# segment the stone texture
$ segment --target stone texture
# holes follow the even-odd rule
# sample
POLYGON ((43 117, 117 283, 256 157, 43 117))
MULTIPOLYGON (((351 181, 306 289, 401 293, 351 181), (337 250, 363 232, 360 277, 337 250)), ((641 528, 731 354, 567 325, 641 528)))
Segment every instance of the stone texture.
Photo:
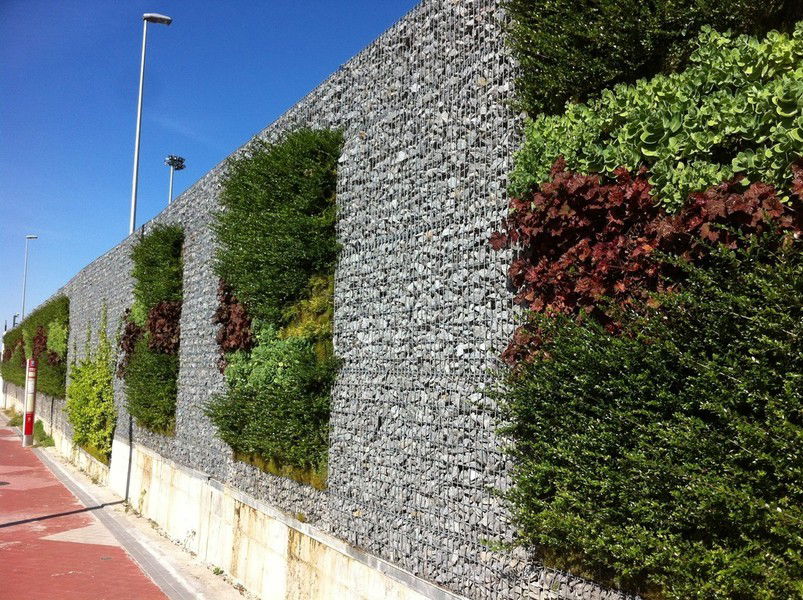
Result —
MULTIPOLYGON (((211 268, 215 240, 210 226, 226 164, 214 168, 142 229, 146 231, 156 223, 181 223, 185 230, 184 302, 181 321, 180 373, 175 436, 165 437, 137 428, 125 412, 122 382, 117 380, 115 395, 120 416, 115 436, 127 441, 129 436, 164 456, 295 515, 301 513, 319 528, 428 580, 473 599, 540 598, 614 599, 623 597, 568 575, 542 568, 521 551, 491 552, 486 541, 511 542, 515 533, 498 492, 508 488, 510 467, 495 432, 497 414, 482 390, 492 383, 498 355, 513 331, 515 318, 505 274, 510 255, 491 251, 486 241, 506 211, 505 182, 519 138, 519 118, 509 110, 514 66, 503 45, 500 0, 426 0, 256 137, 272 141, 297 126, 343 129, 346 140, 338 171, 339 238, 344 248, 336 271, 335 348, 345 362, 333 391, 328 491, 322 492, 236 461, 201 410, 213 394, 223 389, 212 317, 216 306, 217 279, 211 268)), ((104 301, 109 308, 109 334, 113 337, 132 296, 130 251, 139 231, 82 270, 62 289, 70 298, 70 347, 82 351, 87 322, 96 330, 104 301)))

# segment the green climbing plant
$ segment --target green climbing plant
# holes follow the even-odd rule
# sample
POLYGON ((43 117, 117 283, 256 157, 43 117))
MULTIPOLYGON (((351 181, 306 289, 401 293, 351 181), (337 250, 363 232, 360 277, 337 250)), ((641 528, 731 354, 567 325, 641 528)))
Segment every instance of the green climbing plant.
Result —
POLYGON ((115 358, 107 333, 107 309, 104 304, 98 331, 98 342, 93 352, 91 340, 91 328, 87 327, 84 357, 75 360, 71 366, 67 391, 66 412, 73 429, 73 442, 85 448, 92 454, 108 464, 111 455, 112 441, 117 417, 113 385, 115 358))

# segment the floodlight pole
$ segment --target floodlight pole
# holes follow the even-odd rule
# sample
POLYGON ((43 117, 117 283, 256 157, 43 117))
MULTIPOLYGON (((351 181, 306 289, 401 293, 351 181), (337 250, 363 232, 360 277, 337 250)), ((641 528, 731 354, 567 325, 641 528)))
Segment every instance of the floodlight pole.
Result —
POLYGON ((168 198, 168 205, 172 202, 173 192, 173 180, 174 172, 178 170, 183 170, 185 167, 185 160, 183 157, 175 155, 168 155, 165 159, 164 164, 170 167, 169 189, 168 198))
POLYGON ((30 235, 26 235, 25 242, 24 274, 23 275, 22 300, 21 315, 21 320, 24 320, 25 316, 26 293, 27 283, 28 260, 29 250, 28 245, 30 240, 38 239, 38 236, 29 234, 30 235))
POLYGON ((134 162, 132 180, 132 186, 129 234, 133 234, 135 229, 139 158, 140 140, 142 110, 146 51, 147 27, 149 22, 158 23, 168 25, 172 22, 171 18, 166 16, 150 13, 143 14, 143 30, 139 86, 137 110, 136 132, 135 137, 134 162))
POLYGON ((174 172, 174 168, 171 164, 170 169, 169 191, 168 198, 168 203, 169 205, 172 201, 173 193, 173 182, 174 172))

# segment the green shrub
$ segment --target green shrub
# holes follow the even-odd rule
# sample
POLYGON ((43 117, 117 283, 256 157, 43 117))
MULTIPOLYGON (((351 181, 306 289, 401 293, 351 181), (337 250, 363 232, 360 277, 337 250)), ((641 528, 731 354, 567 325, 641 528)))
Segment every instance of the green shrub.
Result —
POLYGON ((570 317, 533 317, 543 332, 542 357, 511 375, 501 401, 515 467, 511 497, 522 540, 537 547, 546 563, 615 584, 653 599, 798 598, 803 592, 803 382, 803 255, 800 241, 778 247, 771 235, 751 244, 743 251, 715 250, 704 269, 677 263, 687 272, 683 292, 656 296, 654 302, 623 315, 624 333, 614 337, 593 321, 581 323, 570 317))
POLYGON ((547 179, 556 157, 563 156, 569 169, 610 174, 621 165, 633 171, 643 164, 649 167, 656 197, 669 211, 677 210, 691 192, 700 191, 743 172, 749 180, 760 180, 784 190, 789 188, 791 164, 803 151, 803 22, 791 36, 772 33, 762 40, 704 31, 685 71, 615 87, 590 103, 571 105, 563 116, 540 116, 527 123, 524 145, 518 153, 511 179, 511 193, 520 196, 547 179))
POLYGON ((55 445, 52 437, 45 432, 44 425, 41 420, 36 420, 34 424, 34 441, 37 446, 42 447, 51 447, 55 445))
POLYGON ((283 338, 297 338, 306 340, 312 343, 317 355, 321 360, 326 361, 333 355, 332 342, 334 308, 333 304, 334 292, 334 274, 328 276, 320 275, 313 276, 309 282, 306 294, 294 304, 286 309, 284 314, 286 325, 278 334, 283 338))
POLYGON ((222 351, 228 351, 236 341, 242 349, 227 355, 226 393, 213 399, 206 410, 222 438, 234 449, 235 457, 270 472, 320 487, 325 485, 330 393, 337 365, 332 345, 334 266, 339 247, 336 238, 336 169, 342 143, 341 132, 304 129, 288 134, 276 144, 256 143, 248 154, 230 163, 221 198, 224 210, 218 214, 215 227, 219 242, 215 268, 222 281, 221 306, 215 319, 223 328, 219 337, 222 351))
POLYGON ((48 326, 47 339, 47 349, 63 360, 67 359, 68 339, 69 335, 67 323, 57 319, 50 322, 48 326))
POLYGON ((73 442, 99 456, 108 464, 111 455, 113 435, 116 424, 117 414, 114 398, 113 380, 115 359, 107 334, 107 310, 104 304, 98 335, 98 345, 93 355, 91 345, 91 331, 88 327, 85 354, 83 358, 75 361, 70 370, 70 380, 67 389, 66 411, 68 419, 73 428, 73 442))
POLYGON ((170 434, 174 432, 175 424, 175 410, 177 394, 177 381, 179 366, 179 356, 154 352, 149 349, 146 336, 137 341, 134 352, 126 369, 125 386, 128 412, 135 418, 138 425, 162 434, 170 434))
POLYGON ((303 472, 315 473, 325 468, 328 445, 329 397, 336 367, 333 357, 320 361, 311 342, 302 338, 290 337, 281 340, 273 326, 257 323, 255 328, 257 344, 250 352, 239 351, 230 355, 226 372, 227 392, 213 399, 206 412, 218 428, 221 438, 232 447, 235 452, 245 455, 256 455, 281 465, 291 465, 303 472))
POLYGON ((336 131, 303 129, 287 135, 281 142, 271 145, 264 142, 255 142, 248 155, 230 162, 221 195, 222 212, 217 215, 215 228, 219 242, 215 267, 220 278, 230 285, 252 316, 281 327, 285 308, 300 298, 314 274, 332 272, 338 248, 334 232, 336 169, 342 143, 342 134, 336 131))
POLYGON ((768 0, 760 3, 750 0, 655 0, 651 2, 636 0, 601 0, 594 2, 571 0, 508 0, 505 7, 511 19, 507 40, 521 67, 515 84, 520 105, 532 115, 545 111, 555 113, 563 111, 567 101, 584 101, 596 93, 617 83, 628 82, 666 70, 674 70, 685 63, 690 53, 690 42, 703 25, 708 25, 720 31, 730 30, 738 33, 763 34, 773 28, 786 27, 803 16, 798 0, 768 0))
POLYGON ((138 325, 143 326, 151 309, 161 301, 182 301, 182 276, 183 271, 182 252, 184 237, 182 227, 174 225, 157 225, 132 249, 132 260, 133 264, 132 275, 134 279, 134 304, 131 311, 132 318, 138 325))
POLYGON ((26 359, 23 341, 21 336, 22 332, 18 330, 13 330, 9 333, 18 333, 21 335, 15 336, 6 335, 3 361, 0 365, 0 371, 4 380, 14 384, 20 387, 24 387, 26 375, 25 364, 26 359))
POLYGON ((177 226, 156 225, 132 250, 134 286, 134 303, 127 316, 119 343, 124 356, 117 374, 125 378, 126 408, 139 425, 158 433, 169 434, 174 433, 179 361, 180 320, 183 283, 183 230, 177 226))
POLYGON ((37 388, 39 392, 57 398, 64 398, 67 373, 66 356, 66 338, 69 327, 69 298, 61 295, 41 306, 32 312, 15 328, 4 334, 4 351, 0 368, 4 380, 24 388, 26 375, 25 362, 26 358, 34 358, 38 360, 37 388), (58 345, 63 339, 63 346, 57 351, 50 348, 51 334, 58 345), (50 328, 55 328, 52 334, 50 328))
POLYGON ((23 328, 22 335, 23 343, 23 347, 26 358, 32 357, 34 354, 34 349, 33 340, 35 332, 28 328, 23 328))

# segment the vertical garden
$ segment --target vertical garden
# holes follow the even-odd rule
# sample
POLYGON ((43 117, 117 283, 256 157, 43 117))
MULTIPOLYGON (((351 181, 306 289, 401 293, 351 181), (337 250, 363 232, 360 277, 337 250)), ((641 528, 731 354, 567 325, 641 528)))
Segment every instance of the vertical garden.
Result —
POLYGON ((119 342, 121 356, 116 375, 124 379, 127 410, 140 426, 157 433, 171 435, 175 430, 175 413, 179 364, 180 324, 183 294, 183 262, 182 257, 184 236, 182 227, 171 225, 155 225, 132 249, 134 288, 134 303, 125 315, 119 342))
POLYGON ((4 380, 24 388, 26 375, 25 365, 28 358, 38 360, 38 372, 37 387, 39 392, 60 399, 65 398, 65 392, 67 373, 67 357, 69 322, 69 299, 63 295, 49 301, 28 315, 17 327, 6 332, 4 336, 4 350, 0 367, 4 380))
POLYGON ((524 316, 503 356, 508 365, 499 398, 515 467, 510 502, 522 543, 533 549, 545 563, 651 598, 791 598, 803 595, 803 248, 803 23, 799 2, 613 2, 587 3, 510 0, 510 45, 521 65, 517 100, 530 114, 511 178, 509 213, 490 244, 515 250, 508 274, 524 316))
POLYGON ((287 134, 275 143, 256 142, 245 155, 230 162, 221 197, 222 211, 217 215, 216 230, 219 245, 214 266, 220 279, 219 306, 215 319, 219 326, 218 341, 221 351, 221 369, 225 372, 226 391, 211 402, 206 409, 221 438, 233 449, 235 457, 270 472, 319 487, 325 486, 329 427, 330 395, 338 363, 332 345, 334 269, 339 246, 336 239, 336 169, 342 143, 340 131, 301 129, 287 134))

